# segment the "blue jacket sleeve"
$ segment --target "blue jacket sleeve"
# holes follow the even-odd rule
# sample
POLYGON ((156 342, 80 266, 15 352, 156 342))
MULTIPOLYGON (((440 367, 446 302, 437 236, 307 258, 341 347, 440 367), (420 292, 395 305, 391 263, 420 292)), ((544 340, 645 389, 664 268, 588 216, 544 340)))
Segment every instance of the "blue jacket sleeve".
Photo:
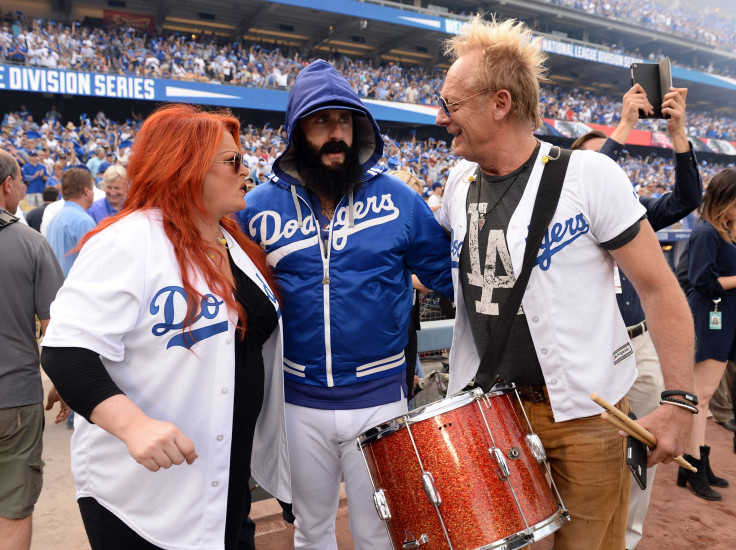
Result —
POLYGON ((680 220, 698 207, 702 199, 702 183, 694 153, 691 148, 687 153, 674 153, 675 165, 675 180, 673 191, 655 200, 639 199, 646 208, 649 221, 655 231, 665 228, 680 220))
POLYGON ((719 247, 723 241, 714 228, 708 224, 708 226, 700 226, 693 230, 688 246, 689 254, 689 262, 688 277, 695 291, 702 296, 708 298, 722 298, 727 294, 717 279, 718 275, 716 262, 719 247))
POLYGON ((419 195, 415 194, 414 205, 412 212, 411 235, 410 243, 405 255, 405 261, 410 271, 416 275, 425 286, 442 294, 450 299, 453 299, 453 293, 449 237, 437 220, 428 206, 419 195))
MULTIPOLYGON (((691 145, 690 150, 684 153, 674 153, 675 171, 675 181, 673 191, 658 199, 642 198, 640 200, 647 210, 647 217, 653 229, 657 231, 676 223, 698 207, 702 199, 702 182, 697 166, 697 162, 691 145)), ((613 160, 618 161, 624 146, 609 137, 599 151, 613 160)))

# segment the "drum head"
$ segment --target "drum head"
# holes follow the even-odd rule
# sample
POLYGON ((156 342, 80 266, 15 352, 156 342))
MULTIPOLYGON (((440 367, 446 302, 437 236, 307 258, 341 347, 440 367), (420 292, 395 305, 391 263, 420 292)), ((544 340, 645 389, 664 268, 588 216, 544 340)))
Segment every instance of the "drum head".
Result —
POLYGON ((414 423, 422 421, 464 406, 473 402, 479 399, 483 396, 483 392, 481 388, 473 388, 472 390, 458 393, 444 399, 429 404, 411 411, 405 415, 408 423, 414 423))
POLYGON ((375 441, 388 436, 396 432, 405 427, 406 418, 405 416, 401 416, 388 421, 373 427, 367 430, 358 436, 358 444, 361 449, 375 441))
POLYGON ((464 406, 482 397, 484 392, 479 388, 474 388, 473 390, 460 393, 413 410, 406 414, 373 427, 358 436, 358 443, 361 449, 367 445, 384 437, 386 437, 412 424, 464 406))

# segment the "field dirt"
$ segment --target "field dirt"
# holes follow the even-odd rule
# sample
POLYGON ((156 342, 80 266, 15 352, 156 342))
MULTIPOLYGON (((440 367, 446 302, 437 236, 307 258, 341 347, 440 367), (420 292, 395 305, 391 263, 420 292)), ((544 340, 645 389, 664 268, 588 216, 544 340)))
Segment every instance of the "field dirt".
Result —
MULTIPOLYGON (((689 488, 676 487, 677 464, 658 466, 643 538, 636 550, 688 550, 703 548, 710 550, 731 550, 736 547, 736 455, 733 448, 733 434, 709 419, 707 430, 707 441, 711 447, 711 464, 716 474, 730 480, 731 487, 719 490, 724 498, 719 502, 709 502, 696 497, 689 488)), ((64 424, 53 424, 55 411, 47 412, 43 456, 46 463, 43 489, 34 514, 32 550, 90 550, 74 496, 74 489, 69 463, 69 444, 72 432, 64 424)), ((282 520, 280 506, 272 499, 254 502, 251 516, 256 522, 256 545, 258 550, 288 550, 292 548, 293 527, 282 520)), ((343 495, 337 516, 337 537, 339 550, 352 550, 353 545, 348 526, 347 506, 343 495)), ((548 538, 535 545, 534 550, 546 550, 551 547, 552 537, 548 538)), ((48 389, 49 381, 44 376, 44 387, 48 389)))

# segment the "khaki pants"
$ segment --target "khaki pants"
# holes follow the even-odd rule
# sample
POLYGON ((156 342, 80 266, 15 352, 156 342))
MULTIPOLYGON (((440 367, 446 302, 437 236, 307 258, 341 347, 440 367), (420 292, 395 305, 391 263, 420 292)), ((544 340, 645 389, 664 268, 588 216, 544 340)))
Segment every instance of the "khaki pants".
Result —
MULTIPOLYGON (((659 407, 659 403, 664 386, 660 363, 649 332, 647 331, 631 340, 635 355, 638 373, 637 379, 627 395, 632 411, 636 414, 637 418, 641 418, 649 414, 659 407)), ((635 480, 631 477, 631 492, 629 506, 626 541, 626 549, 634 550, 643 536, 643 526, 648 509, 657 466, 647 468, 647 489, 641 490, 635 480)))
MULTIPOLYGON (((569 522, 554 534, 554 550, 624 550, 630 487, 630 474, 625 462, 625 439, 618 435, 618 430, 608 422, 597 416, 555 423, 549 403, 522 402, 533 429, 542 440, 555 484, 571 517, 569 522)), ((615 406, 626 413, 630 412, 628 400, 624 398, 615 406)))
MULTIPOLYGON (((44 419, 43 402, 29 405, 0 409, 0 517, 11 519, 21 519, 31 515, 41 492, 44 463, 42 459, 44 419)), ((0 541, 0 549, 4 543, 0 541)))

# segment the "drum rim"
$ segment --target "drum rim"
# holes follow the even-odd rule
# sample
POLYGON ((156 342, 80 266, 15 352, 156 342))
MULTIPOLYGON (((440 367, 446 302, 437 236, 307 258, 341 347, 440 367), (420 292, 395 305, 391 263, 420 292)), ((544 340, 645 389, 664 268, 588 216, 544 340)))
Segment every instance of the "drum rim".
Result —
POLYGON ((493 397, 515 392, 515 384, 497 384, 485 395, 480 387, 476 387, 469 390, 457 393, 449 397, 433 402, 375 426, 361 433, 357 439, 360 448, 400 430, 412 424, 423 421, 464 406, 487 396, 493 397))

